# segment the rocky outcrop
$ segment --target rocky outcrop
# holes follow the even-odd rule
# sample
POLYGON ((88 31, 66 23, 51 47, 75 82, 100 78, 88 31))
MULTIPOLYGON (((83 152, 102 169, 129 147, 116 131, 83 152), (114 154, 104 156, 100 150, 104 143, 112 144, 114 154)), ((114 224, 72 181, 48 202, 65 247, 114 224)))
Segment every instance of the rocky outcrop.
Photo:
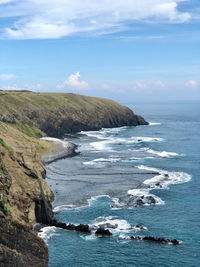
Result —
POLYGON ((112 233, 107 229, 102 228, 104 227, 100 227, 96 230, 95 235, 97 236, 104 237, 108 237, 112 236, 112 233))
POLYGON ((175 239, 172 239, 158 238, 151 236, 147 236, 143 237, 139 236, 131 236, 131 238, 130 236, 131 240, 143 241, 156 242, 154 243, 168 244, 179 245, 180 243, 181 242, 175 239))

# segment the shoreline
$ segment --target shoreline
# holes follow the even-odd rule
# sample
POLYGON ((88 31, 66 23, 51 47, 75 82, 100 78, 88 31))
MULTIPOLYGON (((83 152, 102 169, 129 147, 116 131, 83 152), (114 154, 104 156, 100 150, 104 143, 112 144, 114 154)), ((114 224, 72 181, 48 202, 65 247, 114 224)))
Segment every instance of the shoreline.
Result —
POLYGON ((77 147, 77 145, 73 143, 63 140, 57 138, 49 137, 42 137, 41 140, 53 142, 55 144, 56 148, 56 149, 47 154, 42 156, 41 159, 41 160, 44 165, 49 164, 58 160, 64 159, 64 158, 76 156, 80 153, 76 151, 77 147))

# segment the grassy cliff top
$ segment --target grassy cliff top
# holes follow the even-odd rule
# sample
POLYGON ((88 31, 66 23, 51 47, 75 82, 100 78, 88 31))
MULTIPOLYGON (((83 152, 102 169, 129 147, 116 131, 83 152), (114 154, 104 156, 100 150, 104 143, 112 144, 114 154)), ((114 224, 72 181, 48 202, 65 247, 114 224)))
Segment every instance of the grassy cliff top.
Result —
POLYGON ((83 130, 94 130, 99 129, 102 127, 115 127, 120 126, 145 124, 144 119, 139 116, 137 116, 128 108, 121 105, 114 101, 108 99, 92 97, 68 93, 38 93, 23 91, 0 91, 0 120, 8 123, 15 124, 18 128, 22 127, 21 123, 31 126, 33 131, 35 127, 35 134, 42 134, 36 131, 39 129, 47 134, 51 136, 61 136, 65 133, 76 132, 83 130))

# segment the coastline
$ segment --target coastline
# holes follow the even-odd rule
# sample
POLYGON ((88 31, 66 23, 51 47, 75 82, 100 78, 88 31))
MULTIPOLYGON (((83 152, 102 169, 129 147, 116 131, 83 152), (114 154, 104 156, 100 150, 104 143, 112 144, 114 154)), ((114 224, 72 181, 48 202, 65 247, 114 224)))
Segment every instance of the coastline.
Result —
POLYGON ((50 137, 42 137, 41 140, 53 142, 55 144, 56 148, 56 149, 47 154, 42 156, 41 159, 42 163, 46 165, 47 164, 49 164, 55 161, 63 159, 67 157, 72 157, 80 153, 76 151, 77 147, 77 145, 73 143, 56 138, 50 137))

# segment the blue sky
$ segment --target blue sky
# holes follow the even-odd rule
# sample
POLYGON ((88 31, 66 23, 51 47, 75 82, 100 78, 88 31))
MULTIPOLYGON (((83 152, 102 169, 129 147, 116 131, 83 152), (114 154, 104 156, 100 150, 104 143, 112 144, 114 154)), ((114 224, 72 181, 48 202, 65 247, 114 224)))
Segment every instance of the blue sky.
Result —
POLYGON ((9 90, 27 89, 34 91, 71 92, 89 95, 113 98, 121 102, 176 101, 200 101, 200 0, 194 0, 84 0, 0 0, 0 89, 9 90))

